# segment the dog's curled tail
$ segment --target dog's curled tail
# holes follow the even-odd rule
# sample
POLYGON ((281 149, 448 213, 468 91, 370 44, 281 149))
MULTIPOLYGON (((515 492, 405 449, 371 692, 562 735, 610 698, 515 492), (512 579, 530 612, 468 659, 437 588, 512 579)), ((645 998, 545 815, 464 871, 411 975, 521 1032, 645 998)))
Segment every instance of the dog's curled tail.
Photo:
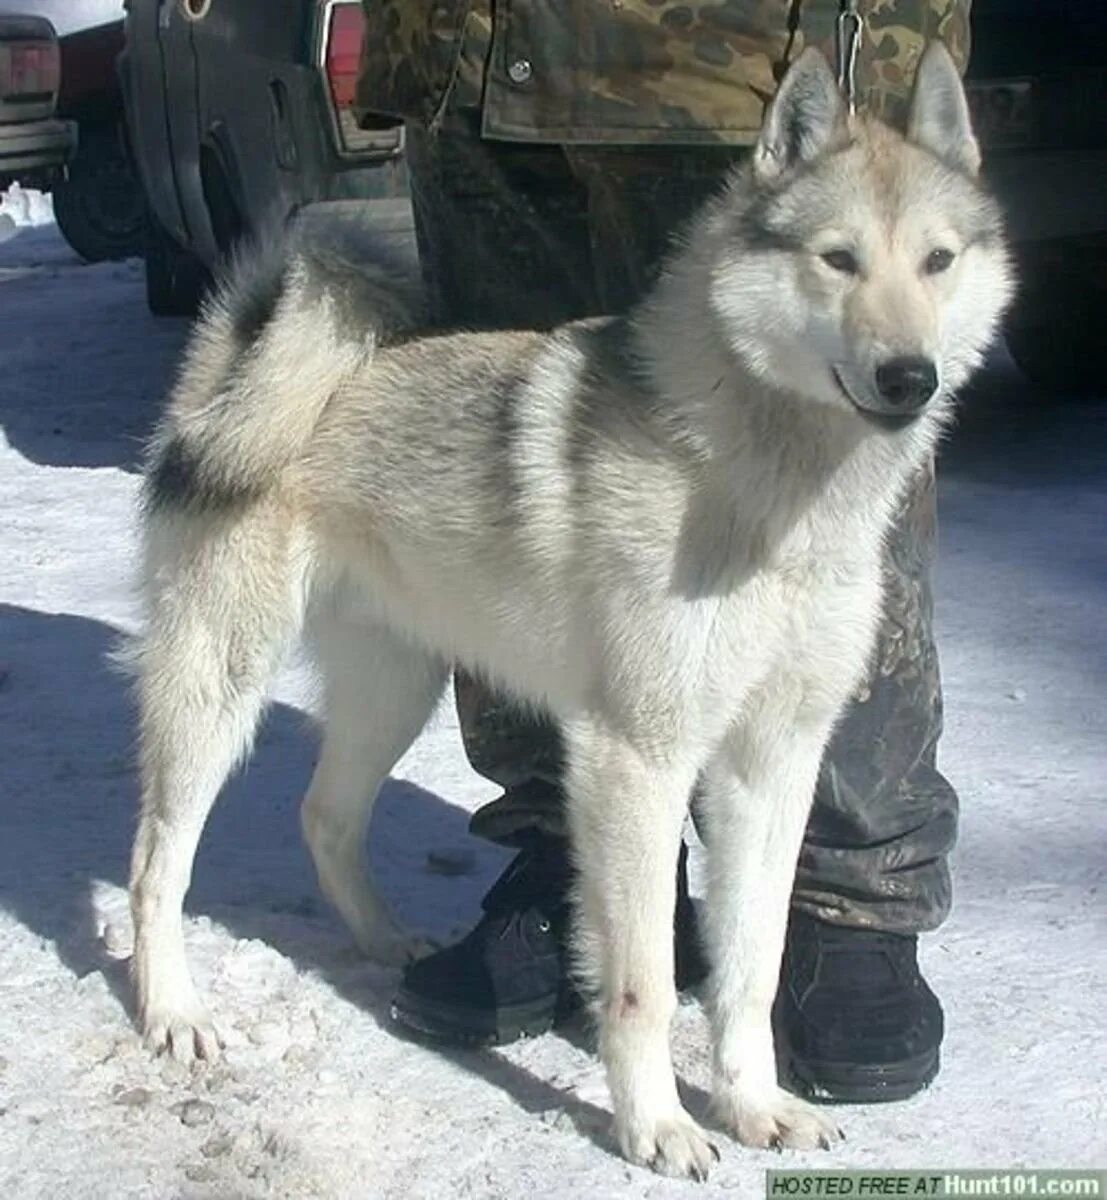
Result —
POLYGON ((420 288, 410 265, 350 221, 336 220, 315 224, 310 237, 303 228, 239 251, 206 305, 192 335, 167 410, 149 448, 145 495, 147 507, 201 510, 222 509, 264 496, 306 447, 324 409, 338 388, 371 358, 379 342, 421 323, 420 288))

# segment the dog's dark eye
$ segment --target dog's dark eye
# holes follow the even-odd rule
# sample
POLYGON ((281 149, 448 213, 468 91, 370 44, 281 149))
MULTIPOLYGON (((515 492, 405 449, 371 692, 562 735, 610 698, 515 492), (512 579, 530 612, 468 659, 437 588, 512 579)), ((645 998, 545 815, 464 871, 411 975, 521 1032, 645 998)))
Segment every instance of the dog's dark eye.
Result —
POLYGON ((844 249, 836 249, 825 252, 821 256, 824 262, 833 269, 845 274, 854 275, 859 272, 859 265, 857 259, 851 251, 844 249))
POLYGON ((924 268, 927 274, 931 275, 941 273, 949 269, 953 262, 955 255, 951 250, 944 248, 939 248, 930 252, 925 261, 924 268))

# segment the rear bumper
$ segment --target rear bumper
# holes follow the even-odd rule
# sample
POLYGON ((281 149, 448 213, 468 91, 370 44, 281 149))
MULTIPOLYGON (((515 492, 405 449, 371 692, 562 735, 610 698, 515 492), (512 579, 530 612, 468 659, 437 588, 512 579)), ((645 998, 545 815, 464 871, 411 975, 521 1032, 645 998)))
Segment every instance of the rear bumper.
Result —
POLYGON ((77 148, 78 135, 76 122, 56 119, 34 121, 0 125, 0 179, 64 167, 77 148))

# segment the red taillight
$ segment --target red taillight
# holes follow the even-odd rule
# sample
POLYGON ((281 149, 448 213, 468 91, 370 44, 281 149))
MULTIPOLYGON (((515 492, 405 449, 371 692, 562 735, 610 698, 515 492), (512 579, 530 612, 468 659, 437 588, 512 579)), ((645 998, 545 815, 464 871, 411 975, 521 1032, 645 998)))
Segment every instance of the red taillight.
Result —
POLYGON ((341 155, 353 157, 389 157, 398 152, 402 143, 399 127, 379 129, 360 129, 354 107, 358 77, 361 67, 365 22, 361 0, 325 0, 320 61, 325 80, 336 146, 341 155))
POLYGON ((0 46, 0 98, 9 101, 50 96, 57 92, 60 81, 60 56, 58 43, 50 41, 9 41, 0 46))
POLYGON ((325 71, 333 103, 337 111, 351 108, 354 102, 357 81, 359 72, 365 26, 364 15, 360 2, 335 4, 331 9, 326 44, 325 71))

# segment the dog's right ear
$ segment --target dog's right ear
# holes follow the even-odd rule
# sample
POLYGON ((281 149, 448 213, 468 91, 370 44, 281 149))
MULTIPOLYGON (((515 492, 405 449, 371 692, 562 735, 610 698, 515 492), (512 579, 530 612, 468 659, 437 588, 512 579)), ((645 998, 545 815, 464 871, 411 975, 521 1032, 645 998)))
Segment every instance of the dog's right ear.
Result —
POLYGON ((754 170, 760 179, 769 180, 818 157, 846 132, 846 106, 828 62, 820 51, 811 46, 802 53, 786 73, 770 106, 753 155, 754 170))

